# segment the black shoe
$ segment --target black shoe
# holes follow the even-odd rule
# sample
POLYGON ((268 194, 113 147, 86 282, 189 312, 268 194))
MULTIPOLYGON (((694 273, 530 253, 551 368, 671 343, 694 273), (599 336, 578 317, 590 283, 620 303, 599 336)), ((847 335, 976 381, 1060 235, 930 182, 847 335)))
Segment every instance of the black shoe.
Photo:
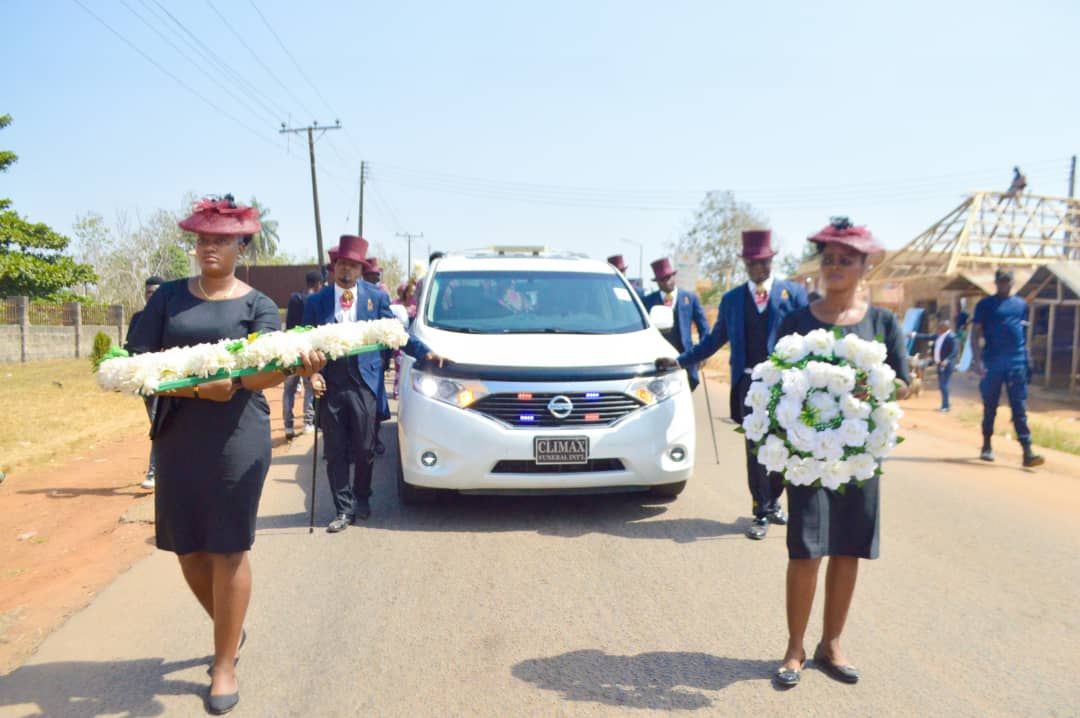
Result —
POLYGON ((766 515, 766 518, 770 524, 785 526, 788 522, 788 518, 782 508, 777 508, 766 515))
POLYGON ((291 441, 299 434, 295 430, 291 429, 285 429, 285 438, 287 441, 291 441))
POLYGON ((239 704, 239 691, 235 693, 223 695, 208 695, 206 707, 208 712, 214 715, 224 715, 232 711, 239 704))
POLYGON ((331 521, 327 528, 327 533, 336 533, 346 530, 351 522, 351 517, 344 514, 340 514, 332 521, 331 521))
POLYGON ((759 518, 755 518, 750 528, 747 530, 745 535, 749 538, 755 540, 763 540, 767 535, 769 524, 768 519, 764 517, 759 518))
POLYGON ((994 454, 992 450, 989 446, 984 446, 980 453, 980 459, 987 462, 993 462, 995 459, 994 454))
POLYGON ((827 657, 823 644, 819 644, 814 654, 814 662, 831 677, 838 681, 850 684, 854 684, 858 682, 860 678, 859 672, 854 666, 837 664, 827 657))
POLYGON ((367 520, 371 514, 370 502, 366 499, 361 499, 356 502, 354 513, 353 524, 358 520, 367 520))
POLYGON ((805 668, 806 660, 805 655, 798 669, 789 669, 781 666, 774 675, 773 680, 779 687, 786 688, 791 688, 799 684, 801 679, 801 671, 805 668))
POLYGON ((1040 466, 1044 464, 1045 460, 1043 456, 1029 452, 1025 452, 1022 464, 1024 467, 1029 468, 1040 466))

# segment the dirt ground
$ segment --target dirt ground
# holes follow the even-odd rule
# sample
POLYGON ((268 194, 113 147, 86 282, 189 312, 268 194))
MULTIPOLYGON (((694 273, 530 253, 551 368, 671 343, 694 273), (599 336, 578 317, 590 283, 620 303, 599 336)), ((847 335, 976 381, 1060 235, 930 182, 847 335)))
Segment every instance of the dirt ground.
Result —
MULTIPOLYGON (((137 561, 153 551, 153 492, 138 488, 145 474, 149 443, 144 427, 89 446, 83 451, 68 451, 66 461, 55 458, 17 466, 0 486, 0 675, 8 673, 28 657, 46 636, 68 616, 85 606, 94 595, 137 561)), ((272 406, 274 447, 285 444, 280 417, 280 389, 266 392, 272 406)))

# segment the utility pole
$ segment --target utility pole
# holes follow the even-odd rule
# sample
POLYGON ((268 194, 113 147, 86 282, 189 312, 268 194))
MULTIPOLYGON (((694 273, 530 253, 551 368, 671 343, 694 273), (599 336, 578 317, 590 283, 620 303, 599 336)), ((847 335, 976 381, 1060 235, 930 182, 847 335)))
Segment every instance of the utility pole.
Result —
POLYGON ((358 236, 363 237, 364 205, 364 191, 366 176, 366 162, 361 160, 361 167, 359 193, 358 224, 358 236))
POLYGON ((324 256, 318 195, 314 146, 314 131, 324 132, 330 130, 341 129, 340 121, 336 120, 334 126, 320 127, 316 121, 310 126, 298 128, 288 128, 283 122, 279 134, 306 132, 308 140, 314 211, 317 245, 317 263, 322 266, 325 260, 324 256))
POLYGON ((421 239, 424 237, 423 233, 416 234, 410 233, 404 233, 398 232, 395 236, 407 239, 408 246, 407 255, 406 276, 410 276, 411 272, 411 248, 413 239, 421 239))
POLYGON ((1073 155, 1071 158, 1071 163, 1069 176, 1068 197, 1072 199, 1075 195, 1075 186, 1076 172, 1077 156, 1073 155))

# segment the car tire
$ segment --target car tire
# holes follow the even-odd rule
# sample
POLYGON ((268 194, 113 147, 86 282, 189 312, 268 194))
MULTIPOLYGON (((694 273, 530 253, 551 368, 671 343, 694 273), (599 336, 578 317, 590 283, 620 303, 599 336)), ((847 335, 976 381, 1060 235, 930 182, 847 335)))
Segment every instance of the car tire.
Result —
POLYGON ((437 501, 443 492, 437 489, 415 486, 406 482, 404 477, 401 458, 399 453, 398 459, 396 477, 397 491, 399 498, 403 504, 410 505, 429 504, 437 501))
POLYGON ((649 492, 652 496, 672 498, 676 497, 681 494, 685 487, 687 482, 683 481, 656 485, 650 487, 649 492))

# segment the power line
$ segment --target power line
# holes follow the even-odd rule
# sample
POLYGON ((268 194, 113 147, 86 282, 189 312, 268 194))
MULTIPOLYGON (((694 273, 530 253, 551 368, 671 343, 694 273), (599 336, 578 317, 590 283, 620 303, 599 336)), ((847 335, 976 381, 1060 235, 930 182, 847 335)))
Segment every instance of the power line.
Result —
POLYGON ((280 149, 280 144, 262 135, 257 131, 200 93, 173 73, 164 67, 125 36, 110 25, 79 0, 71 0, 99 23, 165 75, 220 114, 236 123, 260 139, 280 149))

